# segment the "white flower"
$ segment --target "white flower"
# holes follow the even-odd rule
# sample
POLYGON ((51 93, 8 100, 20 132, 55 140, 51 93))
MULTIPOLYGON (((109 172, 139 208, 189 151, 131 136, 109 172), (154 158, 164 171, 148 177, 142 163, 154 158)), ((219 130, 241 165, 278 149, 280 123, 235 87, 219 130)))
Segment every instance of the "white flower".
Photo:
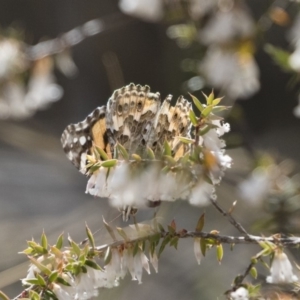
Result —
POLYGON ((224 90, 229 97, 233 99, 240 98, 247 98, 257 92, 260 86, 259 79, 259 70, 256 63, 251 54, 245 53, 241 53, 231 50, 226 50, 217 46, 213 46, 208 49, 205 57, 199 67, 199 71, 205 76, 208 83, 212 86, 224 90))
POLYGON ((254 32, 254 23, 252 19, 249 15, 245 10, 238 9, 234 9, 222 10, 218 10, 215 14, 210 20, 203 30, 199 32, 199 38, 200 42, 207 45, 214 44, 222 44, 238 38, 244 38, 252 36, 254 32))
POLYGON ((236 291, 230 293, 230 298, 233 300, 248 300, 249 298, 249 294, 248 290, 243 287, 239 287, 236 291))
POLYGON ((53 283, 53 287, 52 289, 58 299, 59 300, 73 300, 75 295, 74 294, 74 289, 71 287, 60 284, 53 283))
POLYGON ((150 261, 152 265, 156 272, 157 274, 158 272, 158 258, 156 252, 154 251, 152 255, 151 252, 149 256, 150 260, 150 261))
POLYGON ((192 189, 191 194, 189 198, 189 202, 193 205, 200 206, 204 206, 209 204, 210 203, 209 200, 214 193, 215 190, 213 186, 210 184, 204 181, 201 181, 192 189))
POLYGON ((202 17, 206 14, 210 12, 212 10, 217 6, 218 0, 190 0, 189 8, 189 12, 192 18, 196 20, 202 17))
POLYGON ((125 265, 127 266, 130 273, 132 277, 132 280, 137 280, 140 285, 142 283, 141 279, 142 279, 143 268, 148 272, 146 273, 150 274, 150 270, 148 260, 145 254, 140 250, 139 249, 137 253, 134 257, 132 249, 128 249, 123 252, 123 253, 125 261, 126 261, 125 265))
POLYGON ((254 170, 249 178, 242 182, 239 186, 239 193, 242 198, 247 201, 249 201, 249 203, 254 205, 258 204, 266 197, 270 190, 271 186, 271 179, 270 174, 266 168, 259 167, 254 170))
POLYGON ((27 65, 27 60, 26 62, 25 56, 23 52, 22 45, 18 40, 10 38, 2 38, 0 41, 0 79, 8 78, 22 72, 26 69, 27 65))
POLYGON ((266 278, 267 282, 272 284, 285 283, 292 283, 297 281, 298 277, 297 276, 293 274, 293 269, 291 264, 286 254, 278 250, 275 254, 270 271, 271 275, 266 278))
POLYGON ((155 22, 160 21, 163 17, 164 12, 163 11, 163 4, 162 0, 120 0, 119 5, 120 8, 123 13, 134 16, 139 18, 144 19, 147 21, 155 22))

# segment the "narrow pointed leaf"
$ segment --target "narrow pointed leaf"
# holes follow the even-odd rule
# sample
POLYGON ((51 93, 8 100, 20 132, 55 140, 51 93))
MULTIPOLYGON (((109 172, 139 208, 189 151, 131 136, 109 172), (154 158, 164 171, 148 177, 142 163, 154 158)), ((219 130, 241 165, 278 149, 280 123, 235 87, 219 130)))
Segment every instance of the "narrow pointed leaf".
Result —
POLYGON ((165 140, 164 145, 164 155, 167 156, 171 156, 172 154, 171 148, 167 140, 165 140))
POLYGON ((207 100, 207 105, 211 105, 213 100, 214 100, 214 92, 212 91, 209 96, 208 96, 206 100, 207 100))
POLYGON ((107 160, 101 163, 101 166, 107 168, 114 167, 117 163, 117 159, 109 159, 111 160, 107 160))
POLYGON ((46 286, 46 283, 44 279, 41 275, 37 273, 36 276, 37 280, 38 279, 40 287, 41 286, 46 286))
POLYGON ((108 156, 106 152, 102 149, 98 147, 96 147, 96 149, 102 159, 102 160, 106 161, 104 160, 108 160, 109 157, 108 156))
POLYGON ((131 155, 133 159, 137 161, 141 161, 142 160, 141 156, 140 156, 137 154, 133 154, 131 155))
POLYGON ((218 245, 216 246, 217 254, 217 258, 219 262, 220 263, 221 263, 223 256, 223 247, 221 243, 220 245, 218 245))
POLYGON ((63 232, 58 238, 56 243, 56 247, 57 249, 61 249, 63 244, 63 232))
POLYGON ((176 160, 171 156, 167 155, 164 155, 164 159, 168 164, 172 166, 176 164, 176 160))
POLYGON ((85 265, 86 265, 96 270, 102 270, 102 269, 95 261, 91 260, 87 260, 85 261, 85 265))
POLYGON ((150 147, 147 147, 147 156, 151 159, 155 159, 155 155, 153 151, 150 147))
POLYGON ((40 297, 38 293, 33 290, 29 290, 29 294, 30 300, 40 300, 40 297))
POLYGON ((71 246, 75 254, 79 257, 81 253, 81 250, 77 243, 76 243, 73 241, 71 241, 71 246))
POLYGON ((58 271, 56 270, 52 272, 49 277, 49 282, 53 282, 56 281, 56 280, 58 276, 58 271))
POLYGON ((195 114, 193 110, 190 110, 189 115, 189 117, 191 121, 194 126, 197 126, 198 122, 195 114))
POLYGON ((127 235, 125 231, 124 232, 123 228, 119 227, 115 228, 117 229, 117 231, 122 238, 126 241, 129 241, 130 240, 127 235))
POLYGON ((56 280, 56 282, 62 284, 66 286, 71 286, 67 281, 62 278, 63 277, 58 276, 56 280))
POLYGON ((104 259, 105 265, 109 264, 110 260, 111 262, 112 254, 111 249, 112 248, 108 247, 105 253, 104 259))
POLYGON ((129 160, 129 155, 126 149, 125 148, 125 147, 118 143, 116 146, 119 152, 119 154, 120 152, 124 160, 129 160))
POLYGON ((205 220, 205 214, 203 213, 200 217, 197 223, 195 230, 197 232, 201 232, 204 226, 205 220))
POLYGON ((5 300, 10 300, 10 299, 4 292, 0 291, 0 299, 5 300))
POLYGON ((213 106, 217 106, 223 98, 224 97, 219 97, 221 98, 217 98, 212 101, 212 104, 213 106))
POLYGON ((206 245, 206 240, 204 238, 200 238, 200 248, 203 256, 205 257, 206 253, 207 245, 206 247, 207 243, 206 245))
POLYGON ((51 270, 42 264, 38 262, 35 258, 31 257, 28 257, 32 264, 34 264, 40 271, 49 276, 51 274, 51 270))
POLYGON ((91 231, 87 225, 86 223, 86 231, 90 244, 92 248, 95 248, 95 243, 93 235, 91 231))
POLYGON ((212 105, 209 105, 202 111, 201 116, 203 117, 207 117, 210 113, 212 111, 213 107, 212 105))
POLYGON ((158 257, 159 257, 165 248, 168 243, 169 243, 171 238, 170 236, 166 236, 162 242, 158 252, 158 257))
POLYGON ((114 241, 118 240, 117 239, 113 230, 112 227, 111 228, 107 222, 106 222, 104 218, 103 217, 103 222, 105 226, 106 229, 114 241))
POLYGON ((133 256, 134 256, 138 253, 139 249, 139 244, 137 241, 134 245, 133 252, 133 256))
POLYGON ((45 249, 49 248, 48 247, 48 243, 47 238, 44 232, 43 232, 41 236, 41 246, 45 249))
POLYGON ((188 138, 181 136, 176 137, 183 143, 186 144, 191 144, 195 142, 195 140, 193 139, 188 138))
POLYGON ((170 246, 175 246, 173 247, 177 250, 179 238, 178 236, 174 236, 171 240, 170 242, 170 246))
POLYGON ((257 279, 257 274, 258 276, 257 269, 254 267, 253 266, 250 270, 250 275, 255 279, 257 279))
POLYGON ((195 105, 200 112, 202 112, 202 111, 204 108, 199 99, 194 96, 191 94, 189 94, 191 97, 195 105))

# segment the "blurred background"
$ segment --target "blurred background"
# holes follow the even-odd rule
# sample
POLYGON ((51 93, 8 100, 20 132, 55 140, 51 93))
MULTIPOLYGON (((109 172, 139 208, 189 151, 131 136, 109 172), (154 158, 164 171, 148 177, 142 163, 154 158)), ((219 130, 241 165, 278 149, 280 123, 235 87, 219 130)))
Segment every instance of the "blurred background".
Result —
MULTIPOLYGON (((159 91, 163 98, 172 93, 175 99, 182 94, 188 98, 188 91, 201 98, 201 91, 209 92, 213 87, 217 95, 225 95, 225 104, 234 106, 226 117, 231 125, 232 131, 227 137, 228 152, 233 158, 234 165, 227 173, 218 191, 218 199, 222 206, 228 208, 234 200, 240 200, 234 213, 245 227, 257 234, 270 234, 270 228, 252 227, 253 223, 265 218, 270 211, 249 205, 238 192, 238 184, 246 178, 257 164, 257 153, 267 152, 281 162, 288 158, 297 171, 300 155, 300 121, 297 117, 298 94, 299 90, 297 61, 292 65, 291 56, 298 49, 290 36, 296 23, 298 4, 291 1, 211 1, 211 7, 207 7, 207 1, 143 1, 139 1, 71 0, 0 0, 0 28, 1 41, 16 37, 27 57, 20 73, 1 77, 0 117, 0 289, 13 298, 23 290, 19 279, 26 276, 28 262, 25 256, 17 253, 26 248, 26 240, 39 239, 43 229, 53 244, 61 232, 68 233, 78 242, 85 238, 85 221, 94 232, 102 227, 102 215, 109 222, 120 214, 109 206, 106 199, 94 198, 84 193, 87 180, 66 158, 60 143, 61 133, 68 124, 80 122, 97 106, 104 105, 114 89, 130 83, 148 84, 153 92, 159 91), (97 19, 80 43, 70 38, 71 44, 51 56, 51 62, 44 61, 48 55, 35 53, 32 45, 61 37, 65 33, 94 19, 97 19), (45 73, 51 87, 48 102, 38 106, 31 105, 30 113, 14 114, 22 105, 22 96, 16 104, 12 104, 17 86, 25 89, 24 96, 29 101, 28 92, 42 93, 44 89, 40 84, 36 90, 30 89, 37 81, 29 80, 39 78, 45 73), (250 69, 228 66, 232 54, 242 54, 250 69), (278 48, 266 47, 267 43, 286 49, 289 53, 289 66, 286 58, 288 54, 279 52, 278 48), (230 19, 230 27, 219 13, 235 13, 230 19), (1 114, 1 100, 6 111, 1 114)), ((193 254, 193 241, 180 241, 178 251, 168 248, 161 257, 158 274, 143 275, 143 286, 131 280, 129 275, 114 289, 101 290, 99 299, 223 299, 235 276, 245 270, 251 256, 258 252, 257 247, 236 246, 233 252, 225 245, 225 258, 220 266, 213 251, 198 266, 193 254)), ((235 235, 239 234, 213 207, 199 208, 190 207, 185 203, 165 203, 160 209, 165 213, 166 224, 175 218, 178 227, 193 229, 201 213, 206 212, 205 230, 220 229, 222 234, 235 235)), ((152 211, 138 212, 137 220, 142 221, 151 217, 152 211)), ((0 75, 1 71, 1 55, 5 45, 0 43, 0 75)), ((299 232, 297 221, 293 226, 294 232, 299 232)), ((113 224, 123 226, 119 217, 113 224)), ((299 262, 297 252, 294 259, 299 262)))

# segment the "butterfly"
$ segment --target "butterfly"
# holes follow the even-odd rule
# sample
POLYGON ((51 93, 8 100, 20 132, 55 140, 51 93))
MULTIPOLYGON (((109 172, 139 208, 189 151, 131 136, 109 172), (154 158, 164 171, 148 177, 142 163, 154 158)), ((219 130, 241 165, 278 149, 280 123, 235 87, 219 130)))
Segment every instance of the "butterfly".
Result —
POLYGON ((87 172, 86 164, 87 164, 86 156, 92 154, 95 147, 100 148, 105 151, 109 158, 113 158, 115 153, 115 146, 119 143, 126 149, 129 155, 136 153, 143 156, 149 147, 154 153, 160 155, 163 151, 165 142, 169 143, 174 159, 178 158, 184 155, 188 150, 188 145, 181 142, 178 137, 189 137, 191 124, 189 113, 191 109, 191 103, 181 96, 177 99, 175 106, 171 106, 172 95, 168 95, 162 102, 159 92, 152 93, 149 86, 136 85, 132 83, 119 89, 115 90, 105 106, 98 107, 81 122, 68 125, 62 134, 61 141, 63 149, 70 161, 83 173, 87 172))

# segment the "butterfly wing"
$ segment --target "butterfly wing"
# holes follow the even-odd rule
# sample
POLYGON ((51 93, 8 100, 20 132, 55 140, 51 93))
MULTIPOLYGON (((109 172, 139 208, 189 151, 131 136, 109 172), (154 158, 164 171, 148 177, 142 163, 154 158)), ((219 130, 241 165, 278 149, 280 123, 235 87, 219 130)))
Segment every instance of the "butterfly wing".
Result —
POLYGON ((86 119, 76 124, 71 124, 67 126, 62 135, 61 140, 64 152, 65 152, 68 158, 81 172, 86 173, 86 154, 92 154, 94 145, 102 149, 111 157, 110 146, 107 131, 105 117, 106 110, 106 106, 102 106, 95 109, 92 113, 88 115, 86 119))

